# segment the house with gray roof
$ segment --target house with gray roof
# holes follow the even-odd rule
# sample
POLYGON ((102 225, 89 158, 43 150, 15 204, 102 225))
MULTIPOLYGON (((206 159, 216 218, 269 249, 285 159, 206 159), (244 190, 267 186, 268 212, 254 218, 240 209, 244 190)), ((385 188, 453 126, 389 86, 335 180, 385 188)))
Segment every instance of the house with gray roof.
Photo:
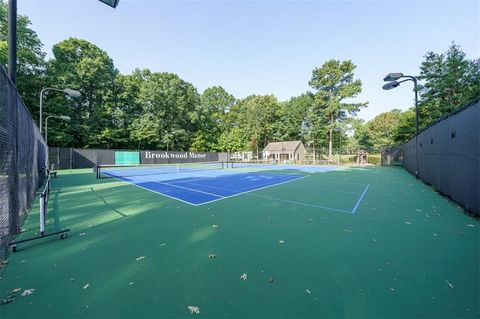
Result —
POLYGON ((306 149, 301 141, 284 141, 282 142, 272 142, 267 145, 262 151, 263 159, 266 159, 274 161, 283 163, 289 161, 296 162, 305 160, 306 149))

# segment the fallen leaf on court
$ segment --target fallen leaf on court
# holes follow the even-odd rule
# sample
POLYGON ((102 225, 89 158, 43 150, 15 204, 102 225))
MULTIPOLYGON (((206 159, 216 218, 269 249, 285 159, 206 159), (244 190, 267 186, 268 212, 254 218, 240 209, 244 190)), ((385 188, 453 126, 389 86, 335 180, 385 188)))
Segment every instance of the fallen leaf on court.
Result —
POLYGON ((394 288, 390 288, 390 289, 392 292, 396 290, 394 288))
POLYGON ((447 284, 451 289, 455 289, 456 288, 455 285, 446 280, 445 281, 447 284))
POLYGON ((14 301, 15 299, 15 297, 8 297, 6 298, 1 300, 1 301, 0 305, 4 305, 14 301))
POLYGON ((218 228, 218 225, 214 224, 216 225, 212 225, 213 228, 218 228))
POLYGON ((158 246, 162 247, 168 245, 165 243, 163 243, 158 246))
POLYGON ((85 236, 87 234, 85 233, 80 233, 79 236, 85 236))
POLYGON ((87 285, 83 286, 83 289, 86 290, 89 286, 89 284, 85 284, 87 285))
POLYGON ((475 225, 471 224, 467 224, 468 227, 475 227, 475 225))
POLYGON ((145 258, 145 256, 139 256, 141 257, 137 257, 136 260, 137 261, 141 260, 145 258))
POLYGON ((15 294, 23 289, 20 288, 16 288, 14 289, 9 293, 10 295, 15 294))
POLYGON ((268 282, 271 283, 273 283, 274 280, 272 276, 269 276, 268 282))
POLYGON ((247 280, 247 275, 248 274, 244 273, 240 276, 240 279, 245 280, 243 281, 247 280))
POLYGON ((34 289, 26 289, 22 294, 22 296, 27 296, 31 294, 36 290, 34 289))
POLYGON ((200 308, 196 306, 189 306, 187 307, 191 314, 199 314, 200 312, 200 308))
POLYGON ((413 223, 407 221, 407 222, 404 223, 410 225, 413 223))
POLYGON ((279 240, 278 244, 279 242, 279 244, 283 244, 286 242, 283 240, 279 240))
POLYGON ((311 291, 308 289, 306 289, 306 292, 309 294, 311 294, 311 291))

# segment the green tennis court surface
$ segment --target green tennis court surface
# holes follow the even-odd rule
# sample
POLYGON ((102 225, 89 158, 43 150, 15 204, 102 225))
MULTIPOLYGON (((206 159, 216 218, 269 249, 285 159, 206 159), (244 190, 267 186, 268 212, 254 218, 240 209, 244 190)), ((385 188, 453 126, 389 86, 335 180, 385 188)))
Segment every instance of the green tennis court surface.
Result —
MULTIPOLYGON (((91 170, 60 171, 57 179, 53 179, 53 187, 62 188, 50 196, 47 230, 71 228, 69 238, 64 240, 52 237, 21 245, 2 272, 1 293, 3 300, 13 289, 21 288, 10 303, 0 306, 2 318, 235 318, 477 318, 480 313, 480 267, 479 222, 463 213, 461 209, 400 169, 375 167, 342 169, 321 173, 305 173, 308 177, 199 206, 195 206, 113 179, 96 179, 91 170), (189 306, 199 307, 200 314, 190 314, 189 306), (31 295, 22 296, 30 288, 31 295)), ((25 229, 17 239, 31 237, 38 229, 38 214, 35 207, 24 225, 25 229)))

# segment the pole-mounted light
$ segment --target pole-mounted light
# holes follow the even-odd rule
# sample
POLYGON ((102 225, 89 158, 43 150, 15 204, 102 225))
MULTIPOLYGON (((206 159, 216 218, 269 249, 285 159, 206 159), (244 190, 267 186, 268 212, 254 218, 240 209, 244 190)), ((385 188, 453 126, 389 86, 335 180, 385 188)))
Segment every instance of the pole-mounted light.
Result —
POLYGON ((113 8, 116 8, 119 2, 119 0, 98 0, 113 8))
POLYGON ((381 87, 385 90, 390 90, 400 86, 400 84, 407 81, 411 81, 414 83, 415 101, 416 123, 415 147, 415 155, 416 159, 415 164, 415 177, 418 178, 418 145, 419 123, 418 100, 418 91, 417 78, 414 76, 406 75, 399 73, 390 73, 384 77, 383 81, 390 82, 381 87), (404 80, 397 81, 402 78, 404 80))

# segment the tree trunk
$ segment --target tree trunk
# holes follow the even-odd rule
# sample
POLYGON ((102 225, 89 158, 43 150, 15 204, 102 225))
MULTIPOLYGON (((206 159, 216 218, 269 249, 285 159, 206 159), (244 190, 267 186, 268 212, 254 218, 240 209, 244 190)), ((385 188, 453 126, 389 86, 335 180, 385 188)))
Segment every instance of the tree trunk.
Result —
POLYGON ((315 166, 316 162, 316 155, 315 142, 313 142, 313 163, 315 166))
POLYGON ((333 140, 333 112, 330 116, 330 122, 331 126, 329 130, 329 145, 328 158, 330 162, 332 160, 332 156, 333 140))

